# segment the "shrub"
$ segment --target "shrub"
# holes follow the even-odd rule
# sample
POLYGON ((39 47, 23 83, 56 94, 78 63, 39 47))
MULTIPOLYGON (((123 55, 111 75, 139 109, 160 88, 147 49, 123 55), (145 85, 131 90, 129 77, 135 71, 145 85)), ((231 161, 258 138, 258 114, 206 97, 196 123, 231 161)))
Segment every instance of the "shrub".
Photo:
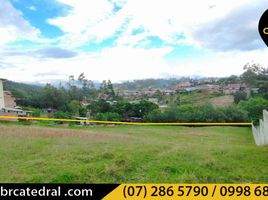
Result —
POLYGON ((72 116, 68 113, 62 112, 63 111, 59 111, 55 112, 52 116, 52 118, 65 119, 70 119, 71 117, 72 116))
POLYGON ((97 113, 96 118, 96 120, 107 121, 121 121, 121 118, 119 114, 117 113, 109 112, 107 113, 97 113))
POLYGON ((206 105, 195 106, 189 105, 185 105, 173 108, 169 108, 164 111, 156 110, 155 110, 151 112, 145 116, 144 121, 151 122, 241 122, 248 121, 247 112, 235 106, 233 106, 222 108, 214 108, 212 105, 208 104, 204 104, 206 105))
POLYGON ((31 108, 32 114, 32 116, 35 117, 40 117, 41 115, 41 110, 39 109, 33 108, 32 110, 31 108))
POLYGON ((248 116, 247 111, 244 110, 236 106, 229 106, 225 108, 220 108, 224 114, 225 116, 225 122, 245 122, 249 121, 249 120, 248 116))
POLYGON ((238 104, 239 108, 240 108, 248 112, 248 115, 249 119, 255 122, 259 121, 260 118, 262 118, 262 112, 264 109, 268 109, 268 100, 265 99, 261 97, 253 97, 255 98, 251 98, 247 101, 242 101, 238 104))
POLYGON ((246 100, 247 98, 247 93, 243 91, 237 91, 234 95, 234 101, 237 105, 241 100, 246 100))

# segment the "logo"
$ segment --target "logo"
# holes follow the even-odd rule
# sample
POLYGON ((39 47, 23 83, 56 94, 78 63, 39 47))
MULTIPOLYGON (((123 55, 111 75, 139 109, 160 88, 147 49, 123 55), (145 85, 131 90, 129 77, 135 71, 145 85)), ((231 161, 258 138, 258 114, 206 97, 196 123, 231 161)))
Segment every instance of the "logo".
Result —
POLYGON ((260 18, 258 27, 259 33, 265 44, 268 46, 268 9, 267 9, 260 18))

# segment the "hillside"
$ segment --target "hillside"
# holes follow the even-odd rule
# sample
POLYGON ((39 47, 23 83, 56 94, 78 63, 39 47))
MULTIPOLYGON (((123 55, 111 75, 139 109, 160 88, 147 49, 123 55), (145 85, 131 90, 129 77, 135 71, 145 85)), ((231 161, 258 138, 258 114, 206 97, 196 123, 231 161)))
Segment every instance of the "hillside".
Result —
POLYGON ((27 84, 23 83, 15 82, 7 80, 6 82, 5 80, 3 87, 4 85, 4 90, 8 90, 12 92, 13 96, 15 96, 17 98, 23 98, 28 97, 35 94, 37 92, 41 90, 43 88, 40 86, 31 84, 27 84))
POLYGON ((128 90, 133 90, 146 89, 151 88, 156 89, 175 88, 176 84, 180 81, 179 80, 174 78, 172 79, 146 79, 140 80, 126 81, 122 83, 114 83, 115 89, 128 90))

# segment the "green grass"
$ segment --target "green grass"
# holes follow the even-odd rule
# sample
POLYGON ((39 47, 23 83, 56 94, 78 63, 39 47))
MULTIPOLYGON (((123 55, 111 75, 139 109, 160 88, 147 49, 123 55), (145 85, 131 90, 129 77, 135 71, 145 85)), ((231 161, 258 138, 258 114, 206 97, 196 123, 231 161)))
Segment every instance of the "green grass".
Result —
POLYGON ((186 104, 191 104, 198 105, 202 103, 202 104, 208 102, 210 97, 209 94, 208 94, 204 92, 192 91, 194 92, 184 93, 180 94, 180 103, 181 105, 186 104))
POLYGON ((36 183, 41 182, 72 183, 268 183, 268 177, 267 169, 268 163, 268 147, 256 147, 249 127, 190 127, 168 126, 99 126, 83 128, 60 128, 19 125, 12 123, 0 123, 0 182, 27 182, 36 183))

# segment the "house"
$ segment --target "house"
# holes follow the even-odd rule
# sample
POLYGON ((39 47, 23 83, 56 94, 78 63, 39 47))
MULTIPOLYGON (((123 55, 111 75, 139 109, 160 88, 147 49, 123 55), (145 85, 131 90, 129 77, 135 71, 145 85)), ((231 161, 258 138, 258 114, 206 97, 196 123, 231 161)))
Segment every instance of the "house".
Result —
POLYGON ((237 92, 238 91, 244 91, 246 89, 246 85, 244 84, 234 83, 236 84, 229 84, 225 87, 223 91, 225 95, 226 94, 233 94, 237 92))
POLYGON ((16 102, 14 101, 16 101, 15 97, 13 97, 12 93, 9 91, 4 91, 4 101, 5 107, 14 108, 16 107, 16 102))
MULTIPOLYGON (((15 100, 17 100, 11 95, 13 94, 9 91, 4 91, 3 88, 3 82, 6 80, 0 78, 0 115, 5 116, 29 116, 31 113, 31 111, 25 111, 21 109, 22 108, 16 106, 15 100)), ((17 121, 17 119, 9 119, 7 120, 13 121, 17 121)), ((8 119, 3 119, 6 120, 8 119)))
POLYGON ((1 79, 0 77, 0 110, 5 107, 4 96, 3 85, 3 81, 6 79, 1 79))
POLYGON ((164 89, 160 91, 162 94, 162 95, 169 96, 174 94, 177 92, 174 90, 168 89, 164 89))
POLYGON ((4 108, 10 108, 15 109, 16 105, 16 104, 15 100, 16 101, 15 97, 13 97, 12 93, 9 91, 4 91, 3 88, 3 82, 6 80, 0 78, 0 110, 4 108))
POLYGON ((218 92, 222 91, 221 87, 219 85, 213 84, 203 84, 205 85, 201 85, 200 84, 199 89, 204 90, 206 90, 212 92, 218 92))
POLYGON ((176 90, 186 90, 184 89, 188 88, 192 86, 190 82, 188 81, 184 82, 182 82, 177 84, 176 86, 176 90))

